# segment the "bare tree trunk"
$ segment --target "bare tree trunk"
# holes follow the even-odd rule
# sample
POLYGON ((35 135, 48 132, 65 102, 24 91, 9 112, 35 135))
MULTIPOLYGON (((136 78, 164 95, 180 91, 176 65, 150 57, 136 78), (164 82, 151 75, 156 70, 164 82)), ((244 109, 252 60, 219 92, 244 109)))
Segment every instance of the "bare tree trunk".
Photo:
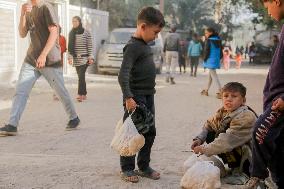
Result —
POLYGON ((221 16, 222 6, 222 0, 216 0, 215 7, 215 14, 214 15, 216 24, 217 23, 219 23, 221 19, 222 15, 221 16))

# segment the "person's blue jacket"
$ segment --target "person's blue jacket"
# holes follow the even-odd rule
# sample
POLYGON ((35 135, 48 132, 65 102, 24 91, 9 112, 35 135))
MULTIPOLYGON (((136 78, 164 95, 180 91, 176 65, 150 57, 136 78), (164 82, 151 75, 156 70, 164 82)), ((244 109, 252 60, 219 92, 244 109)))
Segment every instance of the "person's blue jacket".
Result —
POLYGON ((193 56, 194 57, 200 56, 201 55, 202 47, 200 43, 200 42, 192 40, 189 45, 188 48, 188 56, 191 57, 193 56))
POLYGON ((222 43, 220 37, 216 35, 212 35, 207 39, 205 43, 204 56, 204 62, 203 64, 205 68, 212 69, 219 69, 220 67, 220 61, 222 57, 222 43))

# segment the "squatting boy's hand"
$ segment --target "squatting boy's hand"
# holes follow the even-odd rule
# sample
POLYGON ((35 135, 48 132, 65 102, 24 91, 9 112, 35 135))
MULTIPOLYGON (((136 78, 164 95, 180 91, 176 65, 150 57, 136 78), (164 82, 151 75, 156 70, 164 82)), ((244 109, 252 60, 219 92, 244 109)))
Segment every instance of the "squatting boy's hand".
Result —
POLYGON ((130 98, 126 99, 126 109, 129 111, 133 111, 137 106, 137 105, 133 98, 130 98))
POLYGON ((204 149, 203 146, 196 146, 193 150, 195 154, 203 154, 204 153, 204 149))
POLYGON ((284 100, 283 102, 282 98, 279 98, 275 100, 272 105, 271 109, 274 110, 280 110, 280 111, 284 110, 284 100))
POLYGON ((191 149, 194 150, 194 148, 201 145, 202 143, 202 141, 201 140, 197 138, 197 139, 194 140, 191 146, 191 149))

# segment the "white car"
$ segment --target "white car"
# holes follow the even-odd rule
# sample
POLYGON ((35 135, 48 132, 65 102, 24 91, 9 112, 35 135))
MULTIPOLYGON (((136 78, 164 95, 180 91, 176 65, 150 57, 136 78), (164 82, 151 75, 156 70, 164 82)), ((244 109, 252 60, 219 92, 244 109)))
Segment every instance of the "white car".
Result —
MULTIPOLYGON (((100 73, 108 72, 109 73, 117 74, 119 71, 122 63, 123 55, 123 49, 124 47, 136 30, 136 28, 116 28, 118 29, 114 29, 110 34, 109 37, 106 41, 102 40, 102 45, 98 53, 97 62, 97 71, 100 73)), ((162 56, 163 50, 163 44, 162 39, 160 33, 158 37, 158 38, 153 41, 149 43, 153 51, 155 64, 157 73, 161 73, 163 60, 162 56)))

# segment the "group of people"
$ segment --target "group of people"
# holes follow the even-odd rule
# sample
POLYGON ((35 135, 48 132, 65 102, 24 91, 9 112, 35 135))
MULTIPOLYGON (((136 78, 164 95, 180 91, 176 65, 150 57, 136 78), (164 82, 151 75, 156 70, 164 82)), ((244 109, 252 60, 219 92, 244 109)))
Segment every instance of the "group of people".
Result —
POLYGON ((191 67, 190 75, 196 77, 197 75, 197 70, 199 62, 199 60, 202 55, 203 48, 200 40, 198 34, 194 33, 193 35, 193 39, 190 41, 182 41, 180 35, 176 33, 176 29, 175 25, 172 25, 171 28, 170 32, 165 36, 164 44, 164 48, 166 68, 166 82, 170 82, 171 84, 175 84, 174 77, 177 65, 179 65, 180 73, 182 73, 182 67, 184 73, 186 72, 186 68, 188 60, 190 63, 190 69, 191 67))
MULTIPOLYGON (((284 134, 283 126, 284 124, 283 114, 284 106, 284 77, 283 56, 284 44, 282 43, 277 46, 264 89, 264 99, 263 114, 259 116, 246 104, 246 88, 243 84, 236 82, 230 82, 222 87, 216 73, 216 69, 220 68, 220 62, 223 56, 221 39, 213 28, 206 28, 205 33, 206 40, 204 47, 204 67, 209 69, 209 79, 208 88, 202 91, 202 94, 207 95, 213 79, 218 83, 219 89, 217 97, 222 99, 223 105, 212 117, 208 119, 202 128, 201 133, 194 138, 191 148, 195 154, 203 154, 207 156, 218 155, 223 161, 233 172, 237 171, 251 177, 244 184, 243 188, 247 189, 264 188, 265 186, 264 179, 268 177, 270 172, 274 181, 279 188, 284 188, 283 160, 284 156, 283 146, 284 142, 283 138, 284 134)), ((122 66, 119 75, 119 82, 123 95, 123 102, 127 117, 129 113, 135 110, 140 103, 144 104, 155 116, 155 106, 154 102, 155 86, 155 68, 150 49, 147 43, 155 38, 164 26, 165 22, 162 14, 157 10, 151 7, 147 7, 142 9, 138 16, 136 32, 124 49, 122 66)), ((155 123, 149 132, 144 134, 145 140, 145 145, 139 153, 137 158, 138 170, 134 172, 135 166, 135 157, 120 157, 121 171, 121 178, 125 181, 134 183, 139 182, 139 176, 145 177, 156 180, 160 178, 160 173, 149 166, 151 149, 156 135, 155 123)), ((167 74, 166 81, 174 84, 174 78, 171 71, 172 63, 177 63, 179 46, 178 43, 179 38, 173 27, 171 31, 166 37, 164 50, 166 54, 167 74)), ((268 10, 269 14, 278 21, 284 19, 284 0, 276 0, 266 1, 262 2, 268 10)), ((284 27, 281 33, 281 42, 284 40, 284 27)))
MULTIPOLYGON (((282 29, 280 43, 276 49, 264 89, 264 113, 258 117, 252 109, 246 105, 246 88, 239 82, 230 82, 222 87, 215 70, 220 68, 220 61, 223 55, 220 38, 214 28, 206 28, 205 33, 206 40, 204 47, 204 66, 209 69, 209 79, 208 88, 201 93, 207 95, 213 79, 217 82, 219 87, 218 98, 222 99, 223 105, 212 118, 208 119, 202 128, 202 132, 194 138, 191 148, 195 153, 209 156, 218 155, 232 169, 238 168, 251 177, 245 185, 246 189, 252 189, 264 184, 264 180, 268 175, 268 168, 278 188, 284 188, 283 160, 284 156, 284 133, 283 128, 284 122, 283 118, 284 102, 284 80, 283 53, 284 28, 282 29), (243 158, 245 149, 252 149, 252 158, 243 158)), ((69 94, 64 84, 60 51, 58 39, 58 25, 57 18, 51 5, 43 0, 32 0, 32 7, 27 4, 23 4, 20 18, 19 31, 21 37, 25 37, 30 34, 31 42, 28 52, 21 69, 12 106, 9 123, 0 129, 0 134, 4 136, 16 135, 20 118, 31 90, 37 79, 42 76, 47 80, 58 96, 64 107, 69 119, 66 129, 71 130, 76 129, 80 122, 69 94)), ((125 112, 124 120, 142 103, 155 117, 155 105, 154 100, 156 75, 152 52, 148 42, 154 40, 165 25, 164 17, 160 11, 152 7, 144 7, 138 14, 136 31, 123 49, 123 60, 118 78, 123 96, 122 100, 125 112)), ((120 156, 121 174, 122 181, 137 183, 140 176, 156 180, 160 178, 160 173, 150 166, 151 150, 156 135, 155 120, 149 131, 143 134, 145 138, 145 144, 138 154, 137 163, 139 168, 135 172, 135 156, 128 157, 120 156)), ((92 51, 86 46, 91 47, 91 38, 89 34, 83 27, 79 17, 73 17, 73 30, 70 32, 68 50, 70 54, 69 62, 73 62, 79 76, 79 83, 83 81, 87 65, 93 63, 92 51)), ((168 62, 175 62, 178 55, 175 51, 179 48, 177 43, 179 36, 172 31, 166 39, 165 50, 168 62)), ((277 20, 284 19, 284 0, 264 0, 264 4, 271 16, 277 20)), ((202 49, 195 38, 189 49, 195 60, 200 54, 195 52, 202 49)), ((79 86, 78 99, 83 101, 87 93, 83 83, 83 87, 79 86)), ((167 81, 175 83, 170 71, 171 66, 167 64, 167 81)))

